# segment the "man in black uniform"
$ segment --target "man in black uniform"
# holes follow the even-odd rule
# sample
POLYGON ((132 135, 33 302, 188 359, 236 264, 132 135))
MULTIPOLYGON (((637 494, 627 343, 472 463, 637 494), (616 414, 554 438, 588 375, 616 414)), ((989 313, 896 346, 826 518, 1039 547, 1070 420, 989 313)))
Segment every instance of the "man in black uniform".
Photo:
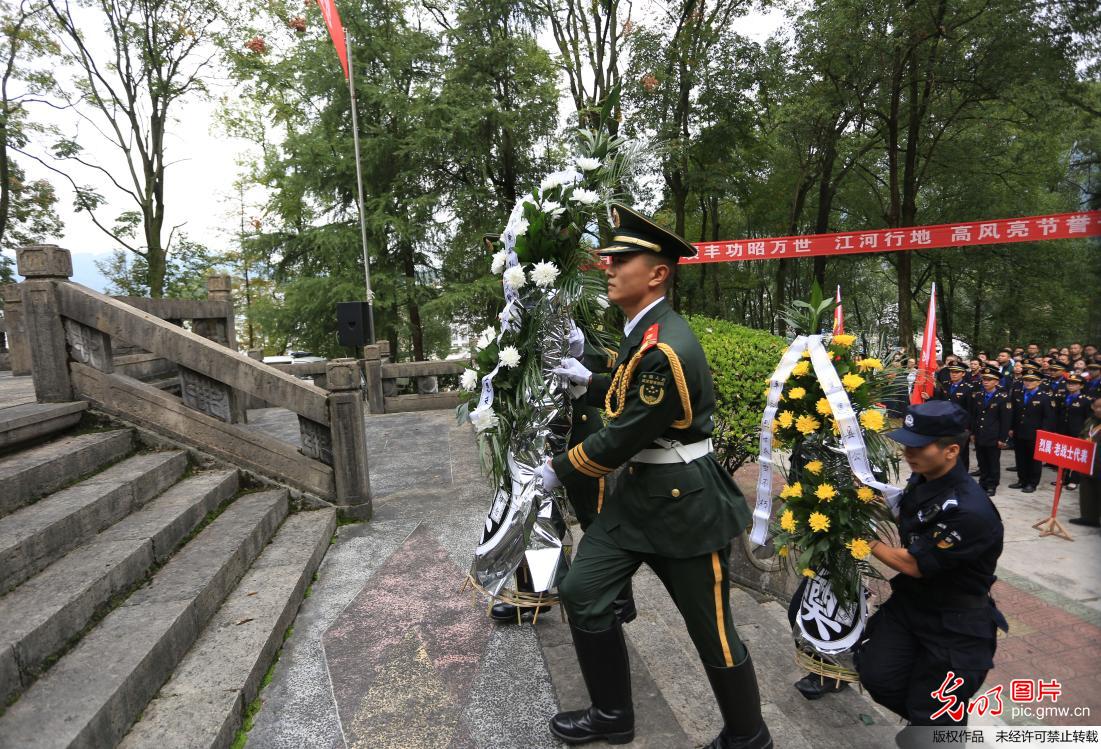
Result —
POLYGON ((1031 369, 1022 376, 1022 389, 1012 394, 1012 427, 1010 434, 1014 441, 1014 448, 1018 481, 1008 486, 1012 489, 1020 489, 1025 493, 1034 493, 1042 477, 1042 463, 1033 458, 1035 447, 1037 430, 1052 431, 1055 423, 1055 413, 1050 395, 1040 388, 1041 377, 1038 372, 1031 369))
MULTIPOLYGON (((974 393, 974 387, 964 379, 968 369, 958 362, 956 361, 946 367, 949 374, 949 383, 945 386, 938 386, 933 395, 933 399, 953 402, 960 406, 966 414, 970 415, 974 393)), ((969 445, 961 446, 960 460, 965 470, 969 469, 969 458, 970 452, 969 445)), ((971 428, 969 423, 966 428, 971 428)))
POLYGON ((996 643, 996 627, 1008 628, 989 595, 1003 543, 1003 525, 996 507, 958 462, 959 449, 967 439, 967 415, 955 404, 935 400, 910 407, 902 428, 887 435, 901 444, 912 474, 901 498, 899 524, 900 548, 876 541, 872 545, 872 555, 900 573, 891 579, 892 595, 869 620, 864 638, 854 661, 862 684, 874 700, 910 722, 897 739, 900 746, 926 746, 930 731, 912 728, 918 726, 966 724, 966 709, 959 721, 944 711, 934 719, 945 703, 931 695, 944 685, 950 673, 963 682, 953 691, 950 684, 943 690, 964 706, 979 688, 992 666, 996 643))
POLYGON ((1000 368, 992 364, 982 371, 982 390, 975 394, 972 401, 971 424, 979 472, 979 483, 989 496, 994 496, 1000 480, 1000 451, 1007 446, 1012 412, 1012 406, 1006 393, 998 387, 1001 376, 1000 368))
POLYGON ((1101 395, 1101 363, 1088 361, 1086 368, 1089 379, 1086 383, 1083 390, 1089 397, 1094 398, 1101 395))
POLYGON ((1049 381, 1044 385, 1048 391, 1055 398, 1065 393, 1066 387, 1065 367, 1057 358, 1051 358, 1048 364, 1049 381))
MULTIPOLYGON (((1064 378, 1066 387, 1062 393, 1054 396, 1055 406, 1055 432, 1080 439, 1087 419, 1090 415, 1092 399, 1083 392, 1084 380, 1078 373, 1072 373, 1064 378)), ((1068 470, 1065 476, 1065 485, 1068 490, 1077 490, 1080 477, 1076 472, 1068 470)))

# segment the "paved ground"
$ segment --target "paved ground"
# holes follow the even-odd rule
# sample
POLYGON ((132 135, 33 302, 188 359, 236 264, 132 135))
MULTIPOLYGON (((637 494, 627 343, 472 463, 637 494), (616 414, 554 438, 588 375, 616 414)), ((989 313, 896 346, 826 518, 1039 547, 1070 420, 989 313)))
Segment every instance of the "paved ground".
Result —
POLYGON ((33 383, 30 376, 13 377, 10 371, 0 372, 0 407, 6 407, 35 402, 33 383))
MULTIPOLYGON (((485 602, 459 590, 488 500, 471 434, 446 412, 368 417, 372 483, 378 495, 374 522, 342 527, 297 620, 249 738, 249 747, 557 747, 544 725, 561 704, 570 708, 585 702, 567 630, 556 611, 534 627, 494 627, 484 616, 485 602)), ((1064 688, 1059 705, 1101 707, 1101 683, 1088 666, 1101 656, 1101 534, 1071 526, 1076 541, 1040 537, 1030 526, 1050 511, 1051 486, 1029 496, 1003 488, 995 499, 1007 524, 1007 544, 995 593, 1013 628, 1002 642, 987 687, 1019 677, 1058 679, 1064 688)), ((639 727, 637 747, 690 747, 704 744, 720 728, 702 674, 694 675, 684 641, 661 622, 664 591, 644 570, 635 583, 645 614, 628 629, 639 727)), ((795 725, 784 747, 814 744, 815 720, 829 721, 832 699, 807 704, 809 712, 796 719, 782 714, 769 694, 791 692, 786 683, 766 693, 766 714, 795 725)), ((278 410, 250 411, 249 426, 295 441, 298 427, 278 410)), ((1048 724, 1096 724, 1096 718, 1072 716, 1045 719, 1048 724)), ((1076 494, 1071 492, 1059 510, 1060 519, 1076 515, 1076 494)), ((884 716, 866 708, 860 719, 894 728, 884 716)), ((746 622, 746 641, 754 640, 755 625, 746 622)), ((1009 715, 1007 721, 1030 723, 1036 720, 1009 715)))

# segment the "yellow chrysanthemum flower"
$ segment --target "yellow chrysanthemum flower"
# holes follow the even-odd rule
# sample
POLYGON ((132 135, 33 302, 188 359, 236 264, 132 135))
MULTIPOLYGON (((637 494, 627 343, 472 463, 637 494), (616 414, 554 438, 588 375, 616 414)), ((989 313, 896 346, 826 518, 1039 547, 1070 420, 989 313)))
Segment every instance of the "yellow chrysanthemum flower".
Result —
POLYGON ((790 485, 785 484, 784 488, 780 491, 780 497, 785 499, 802 497, 802 489, 800 481, 790 485))
POLYGON ((863 539, 859 538, 856 538, 846 545, 850 550, 851 555, 856 559, 861 560, 867 558, 871 552, 871 548, 869 543, 863 539))
POLYGON ((877 358, 865 358, 856 362, 861 372, 872 371, 877 371, 882 370, 884 366, 881 360, 877 358))
POLYGON ((789 549, 786 545, 780 547, 777 551, 778 555, 782 558, 787 557, 789 553, 789 549))
POLYGON ((818 499, 828 502, 837 496, 837 492, 833 486, 829 484, 822 484, 817 487, 815 494, 818 499))
POLYGON ((811 365, 809 361, 801 361, 795 365, 792 370, 792 375, 799 377, 804 376, 809 373, 811 365))
POLYGON ((865 383, 865 379, 859 375, 851 373, 842 376, 842 383, 845 389, 851 392, 853 392, 865 383))
POLYGON ((793 512, 790 510, 785 510, 781 517, 780 525, 783 530, 789 533, 795 532, 796 527, 796 521, 793 512))
POLYGON ((836 435, 840 436, 841 432, 839 425, 837 421, 831 418, 830 423, 831 431, 836 435))
POLYGON ((832 409, 827 399, 823 397, 818 400, 816 404, 816 411, 823 416, 828 416, 832 415, 832 409))
POLYGON ((815 475, 819 475, 823 469, 823 463, 819 460, 816 460, 809 462, 805 465, 805 469, 814 474, 815 475))
POLYGON ((874 501, 876 498, 875 492, 870 487, 862 486, 856 490, 856 495, 859 500, 866 503, 874 501))
POLYGON ((875 432, 881 431, 885 426, 885 418, 883 412, 875 409, 862 411, 859 416, 859 422, 864 428, 875 432))
POLYGON ((771 425, 771 431, 774 433, 778 430, 779 426, 779 422, 774 420, 771 425))
POLYGON ((809 350, 803 350, 801 357, 805 359, 810 359, 811 355, 809 350))
POLYGON ((812 569, 808 568, 804 568, 802 571, 803 576, 810 578, 815 578, 816 574, 812 569))
POLYGON ((795 399, 799 399, 803 398, 806 394, 806 390, 801 387, 792 387, 788 392, 788 397, 795 399))
POLYGON ((819 420, 809 415, 804 414, 799 416, 795 422, 796 429, 802 434, 808 435, 819 429, 821 425, 819 420))
POLYGON ((840 334, 832 337, 830 344, 845 347, 850 347, 855 341, 855 336, 847 334, 840 334))
POLYGON ((829 530, 830 524, 830 518, 824 514, 817 512, 812 512, 809 518, 809 524, 813 532, 820 532, 829 530))
POLYGON ((786 429, 792 426, 794 419, 794 415, 792 411, 787 410, 779 413, 777 417, 777 420, 781 427, 786 429))

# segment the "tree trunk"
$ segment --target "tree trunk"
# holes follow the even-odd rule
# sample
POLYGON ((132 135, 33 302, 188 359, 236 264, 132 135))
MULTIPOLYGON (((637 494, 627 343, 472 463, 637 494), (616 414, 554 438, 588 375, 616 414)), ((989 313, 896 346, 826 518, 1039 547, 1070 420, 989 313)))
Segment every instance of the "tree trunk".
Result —
POLYGON ((937 287, 940 292, 939 303, 938 301, 940 326, 943 332, 942 343, 942 349, 943 353, 942 360, 946 361, 948 356, 954 353, 953 346, 954 334, 952 313, 951 294, 949 289, 943 282, 942 266, 940 262, 936 262, 934 275, 937 287))
POLYGON ((413 247, 404 241, 401 248, 402 267, 406 282, 406 309, 409 316, 412 351, 414 361, 421 361, 425 360, 423 341, 423 327, 418 304, 416 300, 416 288, 415 267, 413 247))

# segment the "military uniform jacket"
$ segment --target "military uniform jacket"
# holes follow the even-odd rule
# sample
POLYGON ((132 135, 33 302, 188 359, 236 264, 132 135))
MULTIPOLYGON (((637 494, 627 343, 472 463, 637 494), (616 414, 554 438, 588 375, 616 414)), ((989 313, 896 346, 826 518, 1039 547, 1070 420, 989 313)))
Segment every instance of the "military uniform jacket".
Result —
POLYGON ((1091 398, 1083 392, 1073 395, 1068 392, 1064 392, 1053 396, 1055 408, 1055 431, 1061 434, 1075 437, 1079 437, 1087 420, 1091 414, 1091 398))
POLYGON ((920 579, 901 573, 890 580, 894 593, 886 605, 907 607, 906 619, 914 624, 918 638, 940 659, 959 669, 992 669, 996 626, 1006 623, 989 596, 1003 544, 1004 528, 997 509, 960 462, 941 478, 930 481, 916 474, 911 477, 900 501, 899 533, 902 544, 914 558, 921 574, 920 579))
MULTIPOLYGON (((596 478, 577 478, 568 491, 568 498, 583 529, 587 528, 601 510, 611 476, 596 478)), ((571 448, 604 427, 601 412, 603 406, 591 405, 584 394, 572 401, 572 419, 567 448, 571 448)), ((582 359, 583 365, 595 374, 605 374, 613 369, 616 352, 605 350, 586 341, 582 359)))
POLYGON ((1041 387, 1045 388, 1053 396, 1066 393, 1066 381, 1064 377, 1060 377, 1057 379, 1050 378, 1041 384, 1041 387))
MULTIPOLYGON (((662 438, 688 444, 709 438, 713 430, 714 392, 710 370, 700 343, 685 321, 663 300, 650 309, 625 338, 617 354, 615 374, 594 374, 586 395, 589 405, 605 405, 608 424, 552 460, 553 469, 568 491, 588 480, 606 476, 644 449, 655 447, 654 440, 662 438)), ((743 494, 712 453, 689 463, 657 464, 631 463, 604 500, 602 510, 595 522, 622 548, 676 558, 699 556, 725 547, 752 519, 743 494)))
POLYGON ((954 384, 950 382, 942 385, 938 383, 933 396, 933 400, 942 400, 954 402, 958 405, 970 416, 972 407, 973 393, 973 386, 966 379, 962 379, 959 383, 954 384))
POLYGON ((1036 430, 1053 431, 1055 428, 1055 409, 1050 395, 1038 386, 1032 390, 1019 390, 1012 394, 1011 399, 1013 405, 1012 412, 1012 427, 1014 439, 1028 442, 1036 440, 1036 430))
POLYGON ((1007 442, 1012 416, 1012 404, 1004 390, 996 388, 988 399, 986 390, 976 391, 973 396, 971 416, 971 430, 975 437, 975 444, 979 446, 994 446, 999 442, 1007 442))

